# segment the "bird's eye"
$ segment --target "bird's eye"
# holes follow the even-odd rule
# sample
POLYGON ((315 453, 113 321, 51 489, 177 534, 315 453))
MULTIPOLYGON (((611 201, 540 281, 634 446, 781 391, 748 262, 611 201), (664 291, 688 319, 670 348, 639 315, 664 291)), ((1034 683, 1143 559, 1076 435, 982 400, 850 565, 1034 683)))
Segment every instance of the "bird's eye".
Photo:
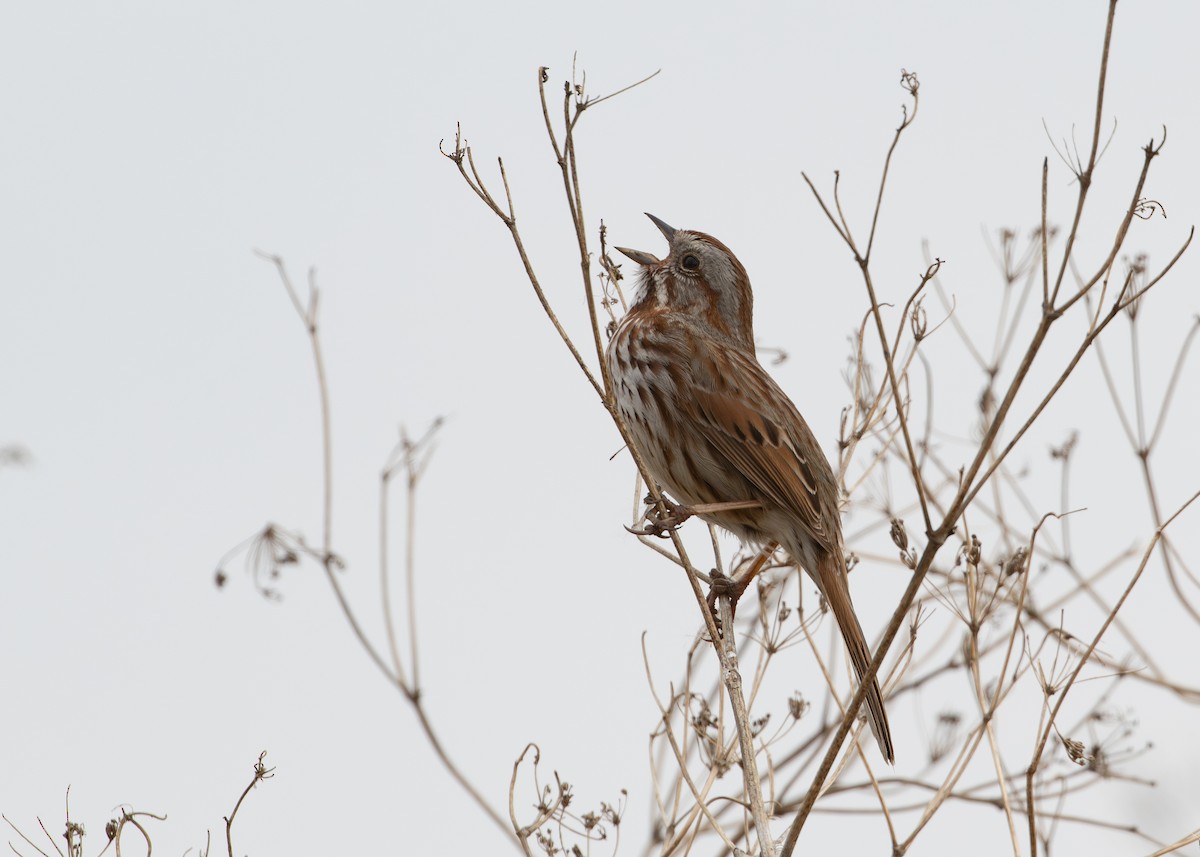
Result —
POLYGON ((683 256, 682 263, 683 267, 688 270, 697 270, 700 266, 699 260, 695 255, 690 254, 683 256))

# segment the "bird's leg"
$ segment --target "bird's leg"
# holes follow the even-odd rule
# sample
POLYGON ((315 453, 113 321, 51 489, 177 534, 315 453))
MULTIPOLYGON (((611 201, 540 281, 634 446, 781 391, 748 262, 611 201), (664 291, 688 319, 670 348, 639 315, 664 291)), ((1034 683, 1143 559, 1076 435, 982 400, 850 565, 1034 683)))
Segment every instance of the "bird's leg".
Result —
POLYGON ((695 514, 690 507, 672 502, 664 496, 661 500, 661 506, 648 494, 643 500, 649 507, 643 517, 646 523, 644 528, 637 528, 625 527, 630 532, 639 536, 655 536, 661 538, 669 538, 669 532, 679 526, 695 514))
POLYGON ((638 536, 652 535, 661 538, 668 538, 671 530, 675 529, 691 517, 698 515, 702 516, 722 512, 746 509, 757 509, 763 507, 759 501, 734 501, 707 503, 694 505, 676 504, 664 496, 657 502, 652 496, 648 495, 643 499, 648 508, 643 517, 647 525, 641 529, 626 527, 627 531, 638 536))
POLYGON ((722 596, 730 597, 731 614, 735 615, 738 602, 750 584, 759 575, 778 547, 778 543, 772 541, 762 549, 752 562, 747 570, 738 578, 730 578, 714 568, 710 573, 711 582, 707 602, 715 617, 717 613, 717 599, 722 596))
POLYGON ((721 627, 717 602, 720 597, 725 596, 730 598, 731 615, 735 614, 737 601, 741 593, 738 582, 714 568, 710 570, 710 585, 708 595, 706 600, 715 622, 720 631, 721 627))

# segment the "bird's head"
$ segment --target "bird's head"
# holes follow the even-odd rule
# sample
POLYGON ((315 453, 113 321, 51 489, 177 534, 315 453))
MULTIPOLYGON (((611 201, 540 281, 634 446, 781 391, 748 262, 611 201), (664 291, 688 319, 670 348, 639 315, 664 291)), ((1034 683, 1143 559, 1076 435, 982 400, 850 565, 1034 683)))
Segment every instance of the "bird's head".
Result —
POLYGON ((752 310, 753 298, 747 271, 730 250, 720 241, 705 233, 673 228, 657 217, 647 214, 669 242, 669 253, 661 260, 648 252, 621 247, 615 248, 642 267, 634 307, 644 309, 660 309, 694 316, 714 331, 753 351, 752 310))

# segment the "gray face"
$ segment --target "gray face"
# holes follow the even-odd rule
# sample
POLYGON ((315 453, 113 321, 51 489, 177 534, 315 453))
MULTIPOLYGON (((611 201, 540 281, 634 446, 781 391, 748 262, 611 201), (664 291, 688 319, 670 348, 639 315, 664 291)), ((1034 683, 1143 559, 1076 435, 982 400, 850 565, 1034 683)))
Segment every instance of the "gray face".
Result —
POLYGON ((751 323, 752 296, 747 275, 741 264, 722 243, 704 233, 673 229, 654 219, 670 243, 668 256, 660 261, 650 253, 617 248, 643 267, 635 298, 635 307, 658 308, 701 318, 714 330, 745 347, 752 348, 753 338, 751 323))

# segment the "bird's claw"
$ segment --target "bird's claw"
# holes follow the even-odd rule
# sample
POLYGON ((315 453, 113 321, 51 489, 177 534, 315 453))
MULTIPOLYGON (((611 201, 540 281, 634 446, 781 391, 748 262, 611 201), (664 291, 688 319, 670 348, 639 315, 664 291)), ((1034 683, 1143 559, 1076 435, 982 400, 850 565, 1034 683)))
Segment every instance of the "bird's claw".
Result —
POLYGON ((720 628, 720 622, 718 614, 717 600, 723 596, 728 596, 731 600, 731 612, 735 611, 737 602, 743 590, 736 581, 714 568, 710 573, 710 585, 707 600, 709 608, 717 622, 718 628, 720 628))
POLYGON ((626 527, 627 531, 639 536, 654 536, 660 538, 670 538, 670 532, 676 529, 692 516, 693 512, 685 505, 677 504, 665 498, 658 502, 648 495, 644 500, 649 507, 643 517, 646 526, 640 528, 626 527))

